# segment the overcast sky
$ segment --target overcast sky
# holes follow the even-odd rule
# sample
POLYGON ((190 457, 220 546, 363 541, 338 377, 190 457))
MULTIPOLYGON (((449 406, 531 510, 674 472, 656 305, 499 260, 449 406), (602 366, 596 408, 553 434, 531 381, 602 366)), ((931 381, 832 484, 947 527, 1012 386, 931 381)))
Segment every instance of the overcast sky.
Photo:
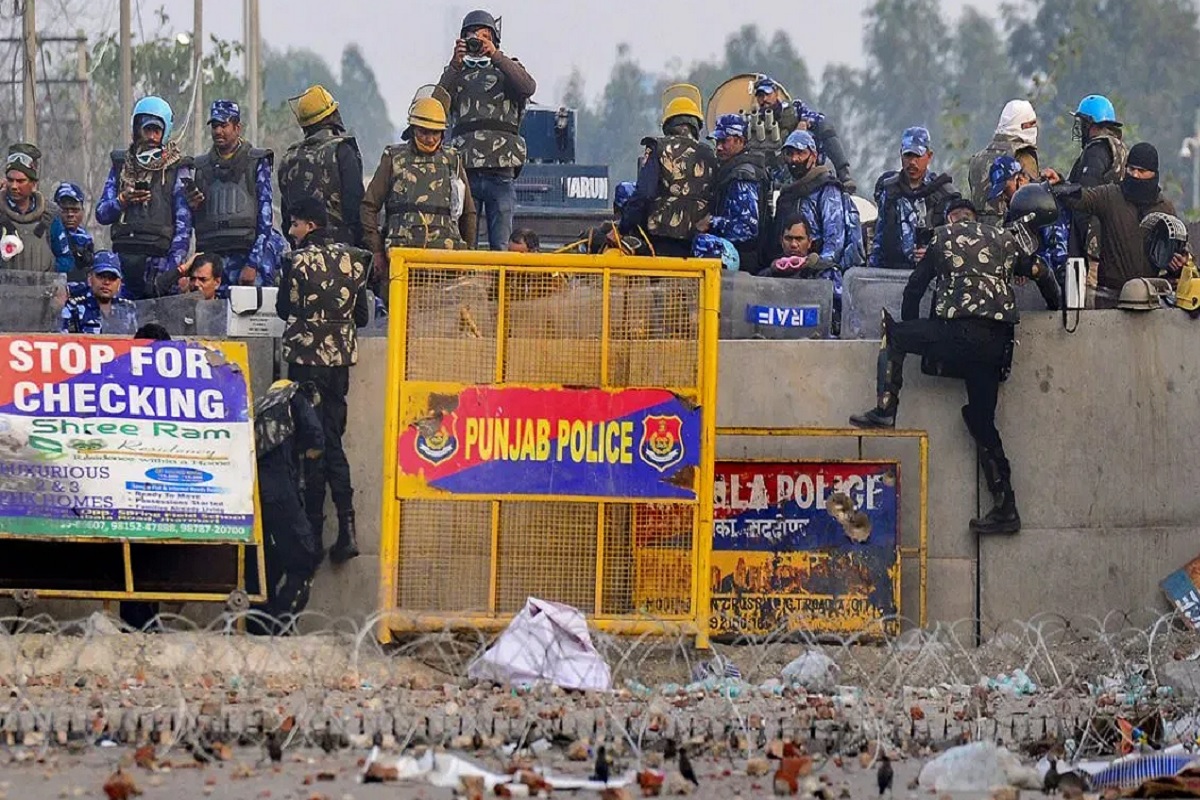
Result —
MULTIPOLYGON (((862 63, 861 23, 868 0, 597 0, 489 0, 485 8, 504 17, 502 49, 522 60, 540 84, 534 100, 547 104, 557 103, 573 66, 584 72, 589 97, 603 89, 620 43, 628 43, 643 66, 656 70, 675 58, 685 65, 718 54, 728 33, 749 22, 769 31, 784 27, 803 54, 815 81, 829 62, 862 63)), ((393 119, 406 108, 416 86, 436 81, 449 55, 463 15, 477 6, 463 0, 260 0, 261 34, 272 48, 308 47, 326 58, 336 69, 343 46, 357 41, 375 71, 393 119)), ((206 0, 205 28, 225 39, 242 38, 241 0, 206 0)), ((193 0, 134 0, 134 10, 148 34, 155 25, 154 9, 162 7, 170 14, 173 30, 185 31, 191 28, 193 0)), ((989 11, 999 7, 998 0, 942 0, 948 19, 954 19, 967 4, 989 11)), ((94 0, 92 8, 108 7, 99 17, 100 25, 116 25, 116 0, 94 0)), ((57 28, 54 19, 41 19, 39 28, 57 28)), ((55 1, 38 5, 53 9, 55 1)))

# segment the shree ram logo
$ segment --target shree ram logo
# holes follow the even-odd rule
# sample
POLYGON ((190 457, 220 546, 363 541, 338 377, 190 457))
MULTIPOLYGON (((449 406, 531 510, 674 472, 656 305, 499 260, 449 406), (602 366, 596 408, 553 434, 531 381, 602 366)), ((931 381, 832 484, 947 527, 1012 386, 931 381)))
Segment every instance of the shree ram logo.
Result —
POLYGON ((418 456, 433 465, 440 464, 453 456, 459 447, 455 429, 456 414, 446 414, 419 421, 416 425, 417 433, 414 444, 415 450, 418 456))
POLYGON ((684 456, 684 448, 682 434, 682 421, 680 417, 672 415, 652 415, 643 418, 643 431, 639 447, 639 453, 644 461, 661 473, 681 462, 684 456))

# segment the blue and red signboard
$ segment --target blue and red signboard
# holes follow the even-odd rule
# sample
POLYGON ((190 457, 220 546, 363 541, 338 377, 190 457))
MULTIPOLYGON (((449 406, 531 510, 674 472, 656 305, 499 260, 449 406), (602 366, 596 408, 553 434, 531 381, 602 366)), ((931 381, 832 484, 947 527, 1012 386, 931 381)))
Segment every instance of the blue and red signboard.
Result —
POLYGON ((473 495, 530 495, 695 500, 701 419, 700 408, 669 391, 656 389, 617 390, 472 386, 453 394, 426 393, 410 396, 408 407, 414 410, 398 440, 399 489, 414 496, 442 493, 473 495))
POLYGON ((765 634, 786 629, 822 633, 846 633, 868 630, 884 621, 891 627, 898 612, 899 546, 899 468, 895 462, 717 462, 715 466, 713 551, 711 556, 712 608, 711 630, 715 634, 765 634))

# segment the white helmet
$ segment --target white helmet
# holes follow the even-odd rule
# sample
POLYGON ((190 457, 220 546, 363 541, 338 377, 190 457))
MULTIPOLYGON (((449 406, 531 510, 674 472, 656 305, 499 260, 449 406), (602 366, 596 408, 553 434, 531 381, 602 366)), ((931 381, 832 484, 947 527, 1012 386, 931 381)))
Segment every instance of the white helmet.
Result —
POLYGON ((1031 104, 1025 100, 1012 100, 1006 104, 999 118, 995 133, 999 135, 1005 135, 1017 138, 1029 145, 1036 146, 1038 132, 1036 114, 1031 104))

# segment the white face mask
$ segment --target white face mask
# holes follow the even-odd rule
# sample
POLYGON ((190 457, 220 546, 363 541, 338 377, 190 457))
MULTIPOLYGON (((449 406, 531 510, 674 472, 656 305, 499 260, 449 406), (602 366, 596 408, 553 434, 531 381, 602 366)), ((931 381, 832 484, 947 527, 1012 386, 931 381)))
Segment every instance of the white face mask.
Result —
POLYGON ((1006 104, 1000 116, 995 134, 1008 136, 1018 139, 1028 145, 1036 145, 1038 136, 1037 120, 1035 111, 1030 103, 1024 100, 1014 100, 1006 104))

